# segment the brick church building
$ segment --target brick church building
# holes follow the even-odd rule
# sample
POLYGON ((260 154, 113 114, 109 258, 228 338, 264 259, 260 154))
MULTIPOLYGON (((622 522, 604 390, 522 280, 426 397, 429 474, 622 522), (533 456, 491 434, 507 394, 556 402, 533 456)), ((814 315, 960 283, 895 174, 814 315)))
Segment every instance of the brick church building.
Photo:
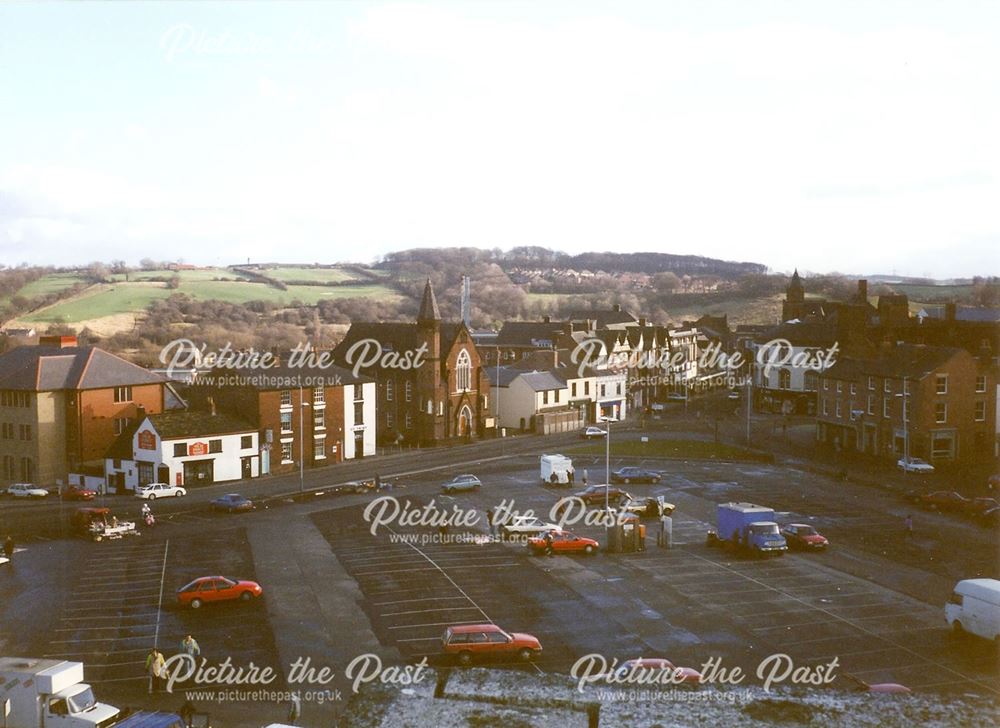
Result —
POLYGON ((361 363, 358 373, 376 380, 377 400, 377 438, 381 444, 434 444, 457 438, 470 439, 482 436, 489 411, 489 383, 470 332, 463 322, 443 322, 432 286, 428 279, 415 323, 399 322, 353 323, 342 342, 334 349, 334 358, 339 365, 349 370, 361 363))

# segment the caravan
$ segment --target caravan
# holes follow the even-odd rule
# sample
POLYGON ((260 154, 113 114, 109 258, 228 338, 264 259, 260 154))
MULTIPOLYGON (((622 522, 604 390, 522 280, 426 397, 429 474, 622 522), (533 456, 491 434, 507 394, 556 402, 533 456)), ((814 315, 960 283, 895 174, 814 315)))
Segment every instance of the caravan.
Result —
POLYGON ((991 640, 1000 639, 1000 581, 994 579, 979 578, 959 581, 945 606, 945 616, 948 623, 956 633, 969 633, 991 640))

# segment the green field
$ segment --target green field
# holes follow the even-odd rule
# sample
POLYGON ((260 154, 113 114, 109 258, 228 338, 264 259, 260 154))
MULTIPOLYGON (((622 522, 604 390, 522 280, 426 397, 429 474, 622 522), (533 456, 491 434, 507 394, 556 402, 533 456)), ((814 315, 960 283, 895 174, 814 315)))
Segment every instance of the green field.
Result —
POLYGON ((64 290, 69 288, 76 284, 85 282, 81 276, 73 273, 52 273, 44 276, 38 280, 27 285, 18 291, 17 295, 23 296, 29 299, 44 296, 64 290))
POLYGON ((153 301, 167 298, 175 293, 184 293, 198 300, 216 300, 238 304, 259 300, 268 301, 280 306, 286 306, 296 300, 309 306, 323 300, 334 299, 375 297, 385 300, 395 300, 399 295, 393 290, 380 284, 334 287, 304 286, 289 286, 288 290, 282 291, 266 284, 246 281, 215 281, 203 276, 200 281, 197 276, 184 274, 207 273, 203 271, 183 271, 180 287, 175 290, 168 289, 164 284, 150 283, 118 283, 103 287, 96 287, 72 300, 63 302, 19 319, 31 323, 72 323, 119 314, 135 314, 144 311, 153 301))
POLYGON ((906 294, 911 301, 916 302, 939 303, 947 301, 965 302, 973 292, 974 288, 972 285, 930 285, 908 284, 891 284, 891 288, 898 293, 906 294))
MULTIPOLYGON (((204 269, 184 270, 175 271, 167 269, 143 271, 133 271, 128 274, 129 282, 157 279, 168 279, 178 275, 182 282, 193 281, 211 281, 221 278, 243 280, 244 276, 224 268, 208 268, 204 269)), ((111 277, 116 282, 125 282, 125 274, 116 274, 111 277)))
MULTIPOLYGON (((611 449, 611 457, 658 457, 733 460, 763 460, 767 454, 732 445, 701 440, 651 440, 645 443, 635 440, 616 442, 612 438, 611 449)), ((602 442, 582 445, 564 450, 566 454, 594 455, 601 456, 605 455, 605 446, 602 442)))
POLYGON ((280 267, 258 271, 262 274, 279 281, 315 281, 319 283, 340 282, 356 280, 357 276, 341 268, 288 267, 280 267))

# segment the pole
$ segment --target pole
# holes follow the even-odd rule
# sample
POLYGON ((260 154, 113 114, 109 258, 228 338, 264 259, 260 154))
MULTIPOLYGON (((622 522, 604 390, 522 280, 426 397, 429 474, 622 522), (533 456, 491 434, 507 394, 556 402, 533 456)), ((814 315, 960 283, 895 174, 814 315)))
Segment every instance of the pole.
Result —
POLYGON ((903 410, 902 414, 904 435, 904 464, 908 467, 904 467, 904 474, 908 472, 909 460, 909 442, 908 437, 907 414, 908 397, 907 386, 907 377, 903 377, 903 390, 902 394, 903 410))
POLYGON ((606 429, 605 437, 606 441, 606 480, 605 485, 606 515, 610 514, 609 496, 610 484, 610 441, 611 419, 606 417, 605 419, 606 429))
POLYGON ((497 369, 496 373, 497 377, 497 391, 495 397, 496 416, 495 425, 498 437, 501 441, 500 450, 503 456, 504 446, 500 422, 499 412, 500 394, 501 385, 500 378, 500 368, 501 354, 499 346, 497 348, 497 369))
POLYGON ((752 381, 752 365, 748 365, 748 375, 746 381, 745 410, 746 408, 746 441, 749 446, 751 437, 751 417, 750 412, 752 404, 751 400, 752 396, 751 379, 752 381))
POLYGON ((300 413, 299 422, 300 427, 299 431, 300 447, 300 493, 304 492, 304 417, 303 412, 305 406, 303 396, 303 389, 300 382, 299 391, 299 409, 300 413))

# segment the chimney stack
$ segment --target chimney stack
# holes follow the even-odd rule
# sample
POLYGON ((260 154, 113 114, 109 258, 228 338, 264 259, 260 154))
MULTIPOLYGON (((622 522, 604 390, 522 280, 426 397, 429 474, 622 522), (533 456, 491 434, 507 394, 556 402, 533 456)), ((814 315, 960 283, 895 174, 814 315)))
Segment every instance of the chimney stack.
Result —
POLYGON ((640 317, 639 320, 639 326, 644 328, 647 324, 647 319, 644 317, 640 317))
POLYGON ((616 312, 621 312, 621 304, 617 303, 616 302, 613 306, 613 311, 616 312))
POLYGON ((56 335, 45 335, 39 336, 38 343, 39 346, 48 346, 58 348, 69 348, 78 346, 78 341, 76 335, 68 335, 64 336, 56 335))
POLYGON ((544 315, 542 321, 547 324, 550 323, 550 316, 548 315, 544 315))
POLYGON ((868 283, 866 279, 859 279, 858 282, 858 297, 860 303, 867 303, 868 299, 868 283))

